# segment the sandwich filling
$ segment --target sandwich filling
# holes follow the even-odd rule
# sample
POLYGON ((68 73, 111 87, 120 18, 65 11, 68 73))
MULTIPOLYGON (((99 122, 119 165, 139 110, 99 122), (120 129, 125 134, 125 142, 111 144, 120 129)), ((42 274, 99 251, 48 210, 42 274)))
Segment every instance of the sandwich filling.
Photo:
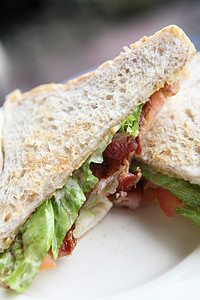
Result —
POLYGON ((1 281, 11 288, 20 292, 26 290, 30 285, 39 270, 55 267, 55 260, 59 257, 71 254, 76 244, 76 240, 99 221, 113 205, 131 208, 137 208, 141 202, 143 192, 140 186, 140 180, 142 177, 141 167, 137 167, 131 174, 130 169, 130 165, 134 153, 141 153, 140 139, 145 132, 151 127, 157 115, 160 111, 165 101, 165 97, 174 95, 178 90, 178 83, 169 86, 166 84, 164 88, 154 93, 146 104, 140 104, 136 110, 121 126, 113 137, 107 137, 96 151, 88 158, 84 164, 69 177, 63 188, 56 190, 50 199, 45 200, 41 206, 34 212, 21 228, 16 238, 9 248, 4 251, 0 256, 0 272, 2 275, 1 281))
POLYGON ((142 176, 140 184, 142 192, 142 200, 145 202, 149 202, 157 198, 159 204, 165 215, 171 217, 177 214, 185 217, 190 219, 196 223, 196 225, 200 227, 200 186, 196 184, 191 184, 190 182, 183 179, 168 176, 156 171, 147 165, 146 164, 134 161, 131 166, 131 170, 134 172, 135 169, 139 167, 142 173, 142 176))

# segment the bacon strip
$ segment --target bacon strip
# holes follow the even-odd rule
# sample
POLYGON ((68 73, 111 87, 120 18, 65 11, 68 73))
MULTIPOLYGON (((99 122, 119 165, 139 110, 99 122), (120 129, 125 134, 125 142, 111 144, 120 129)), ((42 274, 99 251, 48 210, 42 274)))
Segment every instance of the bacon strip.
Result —
POLYGON ((116 133, 113 138, 112 141, 107 147, 103 153, 103 155, 105 158, 109 158, 114 159, 123 160, 129 156, 129 153, 137 151, 136 150, 138 145, 135 139, 134 138, 133 140, 131 135, 126 133, 127 132, 119 132, 121 133, 116 133))
MULTIPOLYGON (((134 173, 129 173, 129 171, 127 169, 121 173, 120 174, 118 177, 118 182, 119 182, 118 186, 117 191, 126 191, 126 192, 130 191, 133 187, 136 188, 137 183, 138 183, 142 176, 141 172, 139 168, 138 167, 134 173)), ((127 161, 127 165, 129 166, 129 164, 127 161)))
POLYGON ((74 224, 69 231, 67 233, 63 241, 63 243, 59 250, 58 254, 58 258, 59 257, 67 256, 72 254, 73 250, 75 247, 77 242, 74 236, 73 235, 73 231, 75 227, 74 224))

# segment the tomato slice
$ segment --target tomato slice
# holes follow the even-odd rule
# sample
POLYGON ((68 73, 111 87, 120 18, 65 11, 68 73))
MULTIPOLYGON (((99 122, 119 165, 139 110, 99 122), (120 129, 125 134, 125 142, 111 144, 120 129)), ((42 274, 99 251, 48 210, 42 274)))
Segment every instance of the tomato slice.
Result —
POLYGON ((49 269, 55 268, 56 266, 55 260, 48 254, 46 254, 46 255, 42 262, 40 266, 40 269, 39 270, 41 271, 49 269))
POLYGON ((143 195, 142 200, 145 202, 150 202, 156 199, 157 199, 157 188, 148 188, 144 190, 143 191, 143 195))
POLYGON ((184 203, 178 198, 174 195, 167 191, 161 188, 157 188, 159 189, 156 189, 157 199, 161 208, 165 214, 167 216, 171 217, 175 215, 176 215, 175 209, 179 207, 186 207, 184 203))

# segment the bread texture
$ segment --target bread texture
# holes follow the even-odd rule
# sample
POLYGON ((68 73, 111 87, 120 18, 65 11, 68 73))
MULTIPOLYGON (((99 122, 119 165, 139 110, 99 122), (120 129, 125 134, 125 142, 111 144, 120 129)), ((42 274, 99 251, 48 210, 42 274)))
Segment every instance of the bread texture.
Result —
POLYGON ((22 225, 35 209, 57 189, 63 186, 74 170, 80 167, 93 151, 98 148, 99 143, 107 136, 115 133, 118 127, 136 108, 141 103, 146 102, 153 93, 164 86, 165 82, 170 84, 176 80, 184 66, 191 58, 195 51, 194 47, 181 29, 174 25, 165 28, 149 38, 145 37, 138 42, 125 48, 123 53, 114 59, 103 64, 97 70, 70 81, 66 85, 58 84, 52 84, 40 86, 26 93, 16 90, 7 97, 4 107, 2 139, 3 162, 0 177, 0 251, 8 247, 22 225))
POLYGON ((182 178, 189 181, 193 184, 200 184, 200 113, 200 53, 197 53, 194 57, 189 68, 190 73, 186 74, 186 79, 181 83, 181 87, 179 92, 168 100, 154 125, 141 141, 142 145, 142 155, 138 158, 164 174, 174 177, 182 178))

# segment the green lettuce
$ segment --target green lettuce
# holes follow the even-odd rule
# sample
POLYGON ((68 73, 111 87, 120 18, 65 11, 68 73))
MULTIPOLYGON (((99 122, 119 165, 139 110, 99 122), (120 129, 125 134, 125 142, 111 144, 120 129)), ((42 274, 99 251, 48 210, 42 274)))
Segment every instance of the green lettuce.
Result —
POLYGON ((145 178, 152 183, 161 187, 173 194, 181 200, 188 207, 184 208, 177 208, 176 211, 178 214, 188 218, 194 221, 200 228, 200 186, 196 184, 192 184, 185 180, 178 178, 174 177, 170 177, 161 173, 156 171, 147 165, 146 164, 134 161, 131 167, 131 171, 134 172, 135 168, 138 167, 140 168, 143 176, 145 178))
POLYGON ((67 231, 71 228, 75 221, 78 216, 79 210, 86 200, 86 198, 76 178, 72 176, 67 180, 67 182, 63 188, 56 191, 56 195, 52 197, 51 202, 52 200, 52 204, 54 215, 54 236, 52 244, 52 254, 56 260, 58 256, 58 251, 62 244, 67 231))
POLYGON ((187 208, 177 208, 176 210, 177 214, 178 214, 191 220, 199 227, 200 227, 200 212, 199 207, 197 207, 193 209, 187 208))
POLYGON ((7 276, 1 279, 5 283, 11 287, 11 288, 21 292, 28 288, 36 275, 39 269, 42 260, 43 260, 51 245, 54 231, 53 214, 52 206, 50 200, 46 200, 40 207, 33 215, 23 226, 14 242, 9 249, 4 252, 0 259, 1 273, 5 274, 5 271, 7 276), (9 262, 9 267, 5 266, 8 260, 9 262))
POLYGON ((123 123, 118 131, 119 132, 125 131, 133 136, 133 138, 137 137, 139 134, 139 128, 140 116, 142 109, 144 105, 144 103, 138 106, 135 112, 131 115, 130 115, 128 119, 123 123))

